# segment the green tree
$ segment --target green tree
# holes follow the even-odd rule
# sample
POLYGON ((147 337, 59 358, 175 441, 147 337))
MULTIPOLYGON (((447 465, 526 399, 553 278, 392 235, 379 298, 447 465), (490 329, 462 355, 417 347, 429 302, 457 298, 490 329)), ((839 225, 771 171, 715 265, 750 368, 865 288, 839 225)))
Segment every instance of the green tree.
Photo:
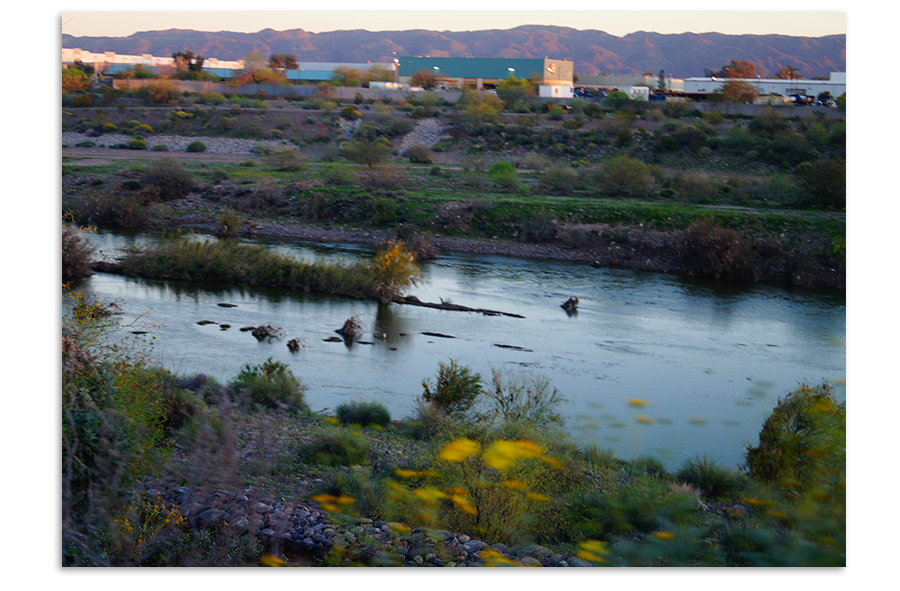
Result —
POLYGON ((503 103, 499 97, 489 93, 482 93, 472 89, 464 89, 457 105, 460 109, 462 119, 464 124, 478 124, 488 122, 494 122, 498 121, 499 115, 504 109, 503 103))
POLYGON ((331 79, 333 84, 336 86, 349 87, 358 87, 362 78, 361 73, 356 69, 344 66, 340 66, 335 68, 331 79))
POLYGON ((520 78, 512 75, 498 82, 496 90, 498 95, 505 103, 511 103, 537 94, 533 84, 528 79, 520 78))
POLYGON ((344 157, 358 164, 362 164, 371 169, 388 159, 391 153, 391 146, 389 140, 383 136, 373 140, 359 139, 355 139, 341 148, 341 152, 344 157))
POLYGON ((75 68, 69 68, 62 71, 62 88, 67 91, 72 92, 84 92, 90 89, 91 85, 91 77, 82 70, 75 68))
POLYGON ((475 405, 482 393, 482 379, 480 374, 473 372, 469 367, 459 365, 451 358, 448 365, 440 361, 436 383, 424 379, 422 383, 423 388, 422 399, 426 402, 435 406, 449 415, 463 415, 475 405))

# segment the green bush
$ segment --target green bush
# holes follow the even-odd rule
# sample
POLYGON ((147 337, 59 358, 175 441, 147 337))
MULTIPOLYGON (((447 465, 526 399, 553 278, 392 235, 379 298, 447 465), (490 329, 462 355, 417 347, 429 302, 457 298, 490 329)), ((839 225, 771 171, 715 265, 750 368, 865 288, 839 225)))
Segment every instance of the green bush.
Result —
POLYGON ((130 128, 129 132, 136 135, 153 134, 153 129, 150 125, 146 124, 138 124, 131 127, 130 128))
POLYGON ((231 383, 236 390, 248 394, 254 402, 270 407, 303 408, 305 388, 284 363, 269 359, 263 363, 255 366, 245 364, 238 375, 231 383))
POLYGON ((146 150, 148 147, 147 143, 144 139, 140 138, 133 138, 128 141, 127 145, 128 149, 139 150, 146 150))
POLYGON ((432 164, 433 162, 431 149, 429 147, 422 144, 415 144, 406 149, 406 154, 410 161, 417 163, 432 164))
POLYGON ((324 466, 350 466, 366 464, 370 447, 367 439, 360 433, 344 428, 335 428, 316 435, 308 442, 300 446, 298 456, 301 462, 308 464, 316 464, 324 466))
POLYGON ((163 158, 149 165, 141 178, 141 182, 146 186, 155 186, 159 191, 159 196, 163 201, 167 201, 184 198, 194 188, 195 184, 189 172, 185 171, 176 160, 169 158, 163 158))
POLYGON ((838 402, 829 383, 814 387, 803 385, 779 400, 760 432, 758 446, 747 448, 746 461, 750 475, 757 480, 777 485, 791 496, 798 496, 805 492, 831 497, 843 495, 846 467, 846 411, 844 403, 838 402))
POLYGON ((374 425, 387 426, 391 419, 389 411, 382 404, 377 402, 353 401, 354 402, 342 403, 336 407, 336 416, 343 425, 357 425, 364 426, 374 425))
POLYGON ((516 170, 514 165, 509 162, 503 161, 492 164, 488 171, 488 175, 491 181, 505 188, 514 188, 519 185, 519 181, 516 170))
POLYGON ((624 155, 620 155, 603 162, 596 171, 594 177, 599 188, 604 192, 615 195, 628 196, 645 195, 651 190, 653 182, 652 170, 651 166, 639 160, 624 155))
POLYGON ((192 142, 187 146, 186 151, 189 152, 205 152, 207 148, 205 144, 201 140, 197 140, 192 142))
POLYGON ((820 159, 814 162, 804 162, 797 169, 796 174, 797 182, 805 193, 804 204, 809 206, 830 209, 842 209, 846 207, 846 165, 844 159, 831 158, 829 159, 820 159))
POLYGON ((104 133, 113 133, 118 131, 118 127, 111 123, 103 123, 100 127, 100 131, 104 133))
POLYGON ((697 456, 686 460, 675 474, 676 478, 697 488, 706 498, 732 498, 740 493, 747 484, 745 477, 734 471, 719 465, 713 460, 705 456, 697 456))
POLYGON ((448 363, 439 362, 438 374, 435 385, 428 380, 422 382, 423 390, 422 399, 450 415, 462 415, 472 408, 482 393, 482 380, 480 375, 471 371, 468 367, 459 365, 451 358, 448 363))
POLYGON ((580 183, 580 176, 578 171, 568 166, 553 166, 545 170, 540 178, 540 182, 541 186, 550 191, 560 194, 570 194, 576 190, 580 183))

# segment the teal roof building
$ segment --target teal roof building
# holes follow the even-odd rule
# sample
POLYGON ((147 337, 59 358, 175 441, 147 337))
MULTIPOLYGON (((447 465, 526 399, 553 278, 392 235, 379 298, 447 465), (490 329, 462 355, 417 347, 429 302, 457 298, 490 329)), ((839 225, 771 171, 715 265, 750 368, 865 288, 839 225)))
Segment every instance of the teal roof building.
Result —
POLYGON ((573 85, 574 62, 556 59, 498 58, 455 58, 408 56, 402 56, 397 59, 399 81, 407 83, 413 74, 420 71, 425 71, 437 76, 450 86, 483 88, 496 86, 498 82, 511 76, 528 79, 534 79, 544 85, 573 85))

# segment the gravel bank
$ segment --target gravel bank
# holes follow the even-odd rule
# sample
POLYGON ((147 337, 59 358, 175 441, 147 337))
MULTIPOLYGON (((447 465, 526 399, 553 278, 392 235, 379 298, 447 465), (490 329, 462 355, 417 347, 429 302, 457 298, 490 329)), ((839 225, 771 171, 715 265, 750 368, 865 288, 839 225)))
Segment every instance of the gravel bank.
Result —
MULTIPOLYGON (((284 145, 285 141, 274 141, 216 137, 157 135, 145 137, 148 147, 165 146, 166 151, 185 152, 188 146, 195 141, 201 141, 206 147, 206 153, 223 154, 253 154, 255 148, 262 146, 268 146, 272 147, 284 145)), ((82 142, 91 141, 98 147, 112 148, 129 142, 134 136, 113 133, 95 137, 91 137, 84 134, 72 132, 62 132, 62 147, 73 147, 82 142)))
POLYGON ((369 566, 454 567, 486 566, 499 556, 523 566, 564 567, 589 567, 593 564, 569 554, 560 554, 538 545, 516 546, 509 547, 503 544, 489 545, 466 535, 447 531, 422 528, 410 529, 399 524, 365 518, 332 520, 328 513, 315 506, 291 503, 284 500, 256 497, 252 489, 239 493, 222 490, 204 490, 188 487, 165 487, 148 479, 136 484, 136 492, 156 503, 162 502, 166 507, 175 507, 191 530, 219 529, 232 536, 249 536, 259 539, 270 554, 280 556, 312 558, 322 560, 335 548, 340 549, 342 555, 369 566))

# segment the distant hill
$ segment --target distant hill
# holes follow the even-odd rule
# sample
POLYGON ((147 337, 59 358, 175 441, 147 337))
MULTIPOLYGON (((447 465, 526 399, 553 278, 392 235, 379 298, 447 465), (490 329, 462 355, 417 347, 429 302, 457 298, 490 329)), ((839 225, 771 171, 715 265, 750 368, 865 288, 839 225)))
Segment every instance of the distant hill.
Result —
POLYGON ((702 76, 705 69, 717 70, 732 60, 752 61, 771 76, 782 66, 793 65, 804 77, 827 76, 831 71, 846 71, 846 34, 814 38, 777 35, 728 35, 717 33, 664 34, 640 32, 618 37, 600 31, 551 26, 527 25, 511 29, 457 32, 421 30, 379 31, 354 30, 310 33, 300 29, 281 31, 266 29, 256 33, 210 32, 176 29, 140 32, 128 37, 78 37, 62 34, 62 47, 96 52, 111 51, 119 54, 168 56, 177 51, 190 50, 196 54, 226 60, 239 60, 255 49, 267 57, 273 53, 294 54, 300 62, 386 63, 401 55, 428 55, 438 57, 460 57, 553 58, 573 60, 577 74, 637 74, 662 70, 676 78, 702 76))

